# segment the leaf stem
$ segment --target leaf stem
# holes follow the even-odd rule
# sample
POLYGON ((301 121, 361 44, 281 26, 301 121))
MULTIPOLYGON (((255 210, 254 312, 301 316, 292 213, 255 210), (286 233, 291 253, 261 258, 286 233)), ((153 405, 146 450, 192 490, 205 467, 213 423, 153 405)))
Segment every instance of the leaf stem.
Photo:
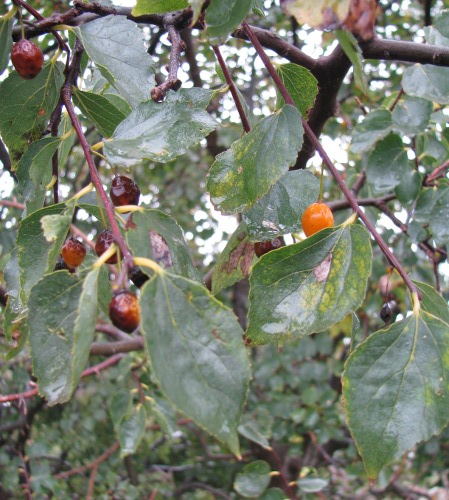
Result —
MULTIPOLYGON (((324 163, 331 173, 352 208, 364 223, 366 227, 373 237, 391 265, 397 270, 407 287, 412 293, 416 293, 420 296, 419 291, 404 269, 399 261, 389 248, 376 230, 373 224, 368 218, 358 204, 356 198, 347 186, 337 169, 306 121, 302 117, 302 123, 307 136, 321 157, 324 163)), ((266 68, 287 104, 294 105, 293 99, 291 97, 282 81, 276 72, 274 67, 259 41, 252 31, 247 22, 245 20, 242 24, 243 29, 262 60, 266 68)))
POLYGON ((154 261, 150 259, 142 257, 135 257, 134 260, 135 265, 143 267, 146 267, 154 271, 155 273, 160 275, 165 274, 165 270, 158 264, 154 261))

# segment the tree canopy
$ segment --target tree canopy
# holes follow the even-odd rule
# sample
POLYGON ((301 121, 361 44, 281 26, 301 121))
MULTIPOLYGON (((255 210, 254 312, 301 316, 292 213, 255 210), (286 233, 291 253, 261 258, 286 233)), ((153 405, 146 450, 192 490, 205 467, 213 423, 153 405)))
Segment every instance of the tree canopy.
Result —
POLYGON ((432 498, 448 491, 449 401, 449 269, 448 264, 449 170, 449 15, 441 1, 333 0, 139 0, 129 7, 109 2, 6 0, 0 8, 0 315, 0 498, 259 498, 267 500, 303 498, 432 498))

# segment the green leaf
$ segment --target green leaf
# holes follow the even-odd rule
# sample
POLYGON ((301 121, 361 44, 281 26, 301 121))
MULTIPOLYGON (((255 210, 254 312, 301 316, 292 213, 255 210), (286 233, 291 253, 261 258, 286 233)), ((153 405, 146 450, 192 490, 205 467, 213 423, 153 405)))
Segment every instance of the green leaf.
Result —
POLYGON ((428 313, 449 324, 449 309, 447 301, 431 286, 427 284, 417 281, 413 281, 418 288, 422 295, 420 304, 422 309, 428 313))
POLYGON ((281 341, 322 331, 341 320, 349 313, 355 310, 363 301, 371 268, 371 260, 372 256, 369 235, 362 226, 350 224, 323 230, 299 243, 275 250, 263 256, 253 268, 250 279, 250 295, 249 324, 247 335, 254 345, 281 341))
POLYGON ((269 464, 262 460, 258 460, 245 465, 242 471, 237 474, 234 484, 234 488, 238 494, 246 498, 258 498, 266 489, 270 481, 270 475, 271 469, 269 464))
POLYGON ((225 248, 220 255, 215 265, 212 277, 212 293, 215 295, 225 288, 239 281, 248 276, 251 268, 254 257, 254 244, 250 242, 245 222, 242 222, 238 227, 229 240, 225 248))
POLYGON ((14 21, 14 17, 10 17, 7 13, 5 16, 0 17, 0 75, 5 70, 7 66, 10 59, 11 50, 13 43, 12 32, 12 28, 14 21))
MULTIPOLYGON (((304 117, 306 116, 308 111, 314 104, 318 91, 318 83, 316 79, 309 70, 296 64, 289 63, 278 66, 276 70, 282 81, 286 87, 296 106, 304 117)), ((278 91, 277 102, 277 107, 278 109, 284 106, 285 102, 278 91)))
POLYGON ((258 428, 256 423, 250 421, 243 424, 239 425, 238 430, 239 434, 251 441, 268 450, 272 449, 267 438, 262 434, 258 428))
POLYGON ((21 303, 19 289, 20 291, 20 270, 17 253, 17 249, 14 249, 11 254, 11 258, 6 265, 4 271, 4 275, 8 299, 6 307, 3 314, 3 330, 5 337, 8 342, 12 342, 12 335, 15 329, 20 330, 21 319, 24 315, 24 307, 21 303))
POLYGON ((289 171, 282 177, 278 181, 263 198, 257 201, 255 205, 243 213, 243 219, 247 224, 249 235, 253 241, 270 240, 277 236, 292 233, 301 229, 301 219, 306 208, 318 199, 319 191, 319 181, 311 172, 304 170, 289 171))
POLYGON ((243 332, 233 313, 219 302, 201 285, 185 278, 164 273, 153 278, 142 287, 140 302, 142 310, 142 326, 145 336, 145 340, 153 371, 162 391, 175 407, 202 428, 228 446, 234 454, 239 455, 239 446, 237 430, 246 398, 250 376, 250 366, 247 352, 242 340, 243 332))
POLYGON ((368 114, 361 123, 357 124, 352 134, 351 151, 352 153, 359 154, 365 153, 371 150, 374 145, 389 134, 393 126, 391 112, 385 109, 378 109, 368 114))
POLYGON ((311 477, 304 477, 306 478, 299 479, 296 483, 300 490, 305 493, 316 493, 322 491, 329 484, 329 480, 321 478, 311 477))
POLYGON ((150 89, 155 85, 153 60, 146 50, 143 32, 134 23, 123 16, 110 15, 74 28, 84 47, 89 56, 100 70, 102 74, 117 91, 135 108, 138 103, 150 99, 150 89))
POLYGON ((367 165, 367 179, 375 194, 388 192, 398 186, 409 168, 409 162, 407 152, 401 139, 398 135, 391 134, 378 143, 369 155, 367 165))
POLYGON ((363 56, 362 51, 355 37, 351 32, 344 30, 336 30, 336 36, 342 48, 349 59, 353 67, 355 84, 366 96, 368 93, 368 87, 365 74, 363 68, 363 56))
POLYGON ((193 13, 191 24, 192 27, 197 21, 201 13, 205 0, 188 0, 191 7, 192 7, 193 13))
POLYGON ((407 95, 423 98, 441 104, 449 104, 449 68, 440 67, 438 66, 416 64, 405 70, 402 80, 402 86, 407 95))
POLYGON ((397 103, 392 113, 393 129, 406 135, 415 135, 419 133, 424 132, 429 123, 430 118, 433 111, 433 103, 427 100, 414 97, 406 96, 401 101, 397 103))
POLYGON ((449 242, 449 227, 447 222, 449 218, 449 187, 442 188, 431 188, 423 189, 417 201, 414 213, 414 218, 416 221, 428 224, 433 237, 438 241, 445 242, 449 242))
POLYGON ((75 131, 72 127, 72 124, 70 118, 66 112, 62 113, 61 122, 58 133, 61 137, 65 136, 60 145, 58 155, 58 160, 60 165, 65 165, 68 157, 77 138, 75 131), (68 134, 69 130, 72 133, 68 134))
POLYGON ((188 0, 137 0, 136 4, 132 10, 132 16, 141 16, 151 14, 158 14, 180 10, 187 8, 189 4, 188 0))
POLYGON ((113 392, 109 401, 109 410, 111 417, 112 422, 117 433, 120 427, 120 424, 127 414, 130 413, 132 401, 132 397, 130 391, 125 389, 121 389, 116 392, 113 392))
POLYGON ((131 113, 132 109, 128 102, 119 95, 115 93, 108 92, 104 92, 106 93, 102 94, 115 108, 119 109, 120 113, 126 117, 131 113))
POLYGON ((54 64, 50 62, 45 65, 40 73, 33 80, 24 80, 14 71, 0 84, 0 135, 7 146, 13 162, 16 163, 26 149, 29 143, 40 138, 42 133, 47 125, 49 117, 58 103, 61 87, 64 79, 63 74, 64 66, 61 62, 54 64))
POLYGON ((213 39, 213 43, 217 45, 223 43, 247 16, 252 6, 252 0, 229 0, 225 1, 219 0, 212 0, 207 9, 205 19, 207 28, 205 34, 209 39, 213 39))
POLYGON ((401 182, 395 187, 395 192, 399 201, 404 204, 410 203, 416 199, 420 193, 422 186, 422 178, 421 174, 417 171, 408 169, 401 178, 401 182))
POLYGON ((373 334, 356 348, 346 362, 343 378, 343 394, 349 427, 362 457, 369 477, 374 479, 385 465, 402 456, 407 450, 439 433, 449 423, 449 369, 447 353, 449 349, 449 324, 422 309, 418 309, 405 319, 373 334))
POLYGON ((90 92, 85 92, 74 88, 73 94, 75 103, 86 117, 91 120, 103 136, 107 138, 112 136, 119 123, 123 121, 127 116, 123 113, 106 98, 100 95, 90 92))
POLYGON ((121 457, 135 453, 142 439, 145 432, 146 413, 144 405, 139 404, 126 414, 119 424, 118 434, 121 450, 121 457))
MULTIPOLYGON (((40 279, 47 272, 51 272, 55 265, 62 245, 69 228, 70 220, 69 220, 66 228, 59 227, 60 232, 56 239, 52 242, 48 242, 45 238, 41 223, 41 219, 45 216, 52 215, 61 215, 66 209, 66 204, 59 204, 43 208, 35 212, 28 216, 20 222, 17 241, 19 264, 21 271, 20 279, 21 287, 21 299, 25 303, 31 289, 40 279)), ((66 215, 70 214, 69 210, 66 215)), ((71 210, 73 214, 73 206, 71 210)))
POLYGON ((303 130, 299 111, 294 106, 286 105, 279 111, 263 119, 247 134, 237 141, 233 143, 230 149, 218 155, 210 170, 207 182, 207 189, 210 193, 212 202, 217 209, 225 213, 237 213, 254 205, 258 199, 265 195, 274 184, 287 172, 289 167, 294 164, 303 141, 303 130))
POLYGON ((116 165, 131 166, 139 163, 144 159, 165 163, 184 153, 189 148, 193 146, 214 130, 217 124, 214 118, 204 110, 213 94, 212 91, 195 88, 190 89, 181 89, 177 92, 170 92, 164 102, 158 103, 151 101, 140 104, 117 128, 111 140, 105 142, 104 149, 107 158, 110 163, 116 165))
POLYGON ((285 494, 282 489, 276 488, 270 488, 266 490, 265 490, 259 498, 259 500, 285 500, 285 494))
POLYGON ((76 387, 87 361, 94 334, 97 311, 97 289, 98 269, 94 269, 82 282, 65 271, 60 271, 46 275, 32 288, 29 299, 29 313, 30 341, 34 375, 38 378, 40 392, 44 394, 50 405, 68 401, 76 387))
POLYGON ((47 242, 53 242, 57 240, 61 234, 67 234, 67 229, 70 225, 72 219, 72 215, 66 215, 52 214, 43 216, 40 220, 44 236, 47 242))
POLYGON ((162 212, 152 209, 146 209, 142 211, 137 211, 132 214, 127 226, 128 228, 126 235, 127 241, 133 254, 137 257, 144 257, 156 261, 160 265, 174 274, 178 274, 197 281, 201 280, 199 273, 194 266, 181 228, 172 218, 162 212))

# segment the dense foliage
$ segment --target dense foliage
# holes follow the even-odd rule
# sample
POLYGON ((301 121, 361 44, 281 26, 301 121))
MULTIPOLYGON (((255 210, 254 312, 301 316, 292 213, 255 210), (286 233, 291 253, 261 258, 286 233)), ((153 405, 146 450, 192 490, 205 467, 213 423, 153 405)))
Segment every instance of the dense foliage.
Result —
POLYGON ((0 8, 0 218, 0 313, 0 498, 266 498, 421 498, 443 498, 448 490, 449 352, 448 268, 449 166, 449 16, 441 1, 333 0, 138 0, 132 8, 107 3, 6 0, 0 8))

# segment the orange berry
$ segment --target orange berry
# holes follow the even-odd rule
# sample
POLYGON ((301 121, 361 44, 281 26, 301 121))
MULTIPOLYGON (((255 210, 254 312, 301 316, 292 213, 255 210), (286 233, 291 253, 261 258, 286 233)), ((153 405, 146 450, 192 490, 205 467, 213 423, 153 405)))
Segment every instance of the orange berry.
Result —
POLYGON ((83 243, 72 237, 69 237, 65 242, 61 250, 61 255, 67 266, 71 268, 75 268, 79 266, 83 261, 86 254, 86 249, 83 243))
POLYGON ((120 329, 128 333, 131 333, 139 326, 141 317, 138 299, 135 294, 127 290, 122 289, 114 293, 109 305, 109 315, 113 324, 120 329))
POLYGON ((326 204, 321 202, 317 202, 310 205, 305 211, 302 218, 302 228, 307 237, 312 235, 325 228, 333 227, 334 223, 334 220, 332 212, 326 204))

